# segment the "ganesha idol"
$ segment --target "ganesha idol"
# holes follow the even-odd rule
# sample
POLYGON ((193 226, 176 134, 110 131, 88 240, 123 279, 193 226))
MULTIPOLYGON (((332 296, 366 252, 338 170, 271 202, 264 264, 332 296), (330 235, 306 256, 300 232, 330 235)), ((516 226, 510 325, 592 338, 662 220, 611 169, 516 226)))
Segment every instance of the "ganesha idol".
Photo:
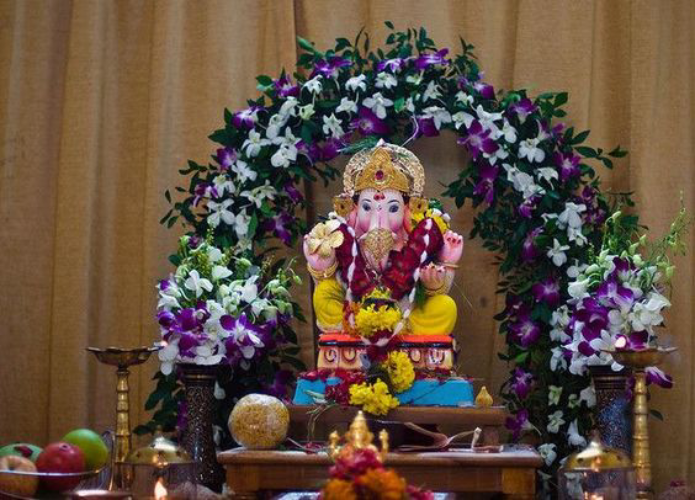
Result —
MULTIPOLYGON (((376 147, 356 153, 347 164, 343 179, 343 193, 334 198, 334 211, 327 220, 316 225, 304 239, 303 249, 309 271, 314 281, 313 306, 320 334, 317 367, 322 374, 337 370, 366 370, 370 362, 382 350, 399 350, 407 353, 416 371, 421 372, 411 389, 396 396, 402 404, 457 406, 472 404, 473 396, 471 384, 453 373, 455 345, 452 335, 457 321, 457 306, 449 294, 463 249, 463 238, 448 228, 449 219, 437 201, 424 199, 425 172, 418 158, 406 148, 380 142, 376 147)), ((311 394, 324 393, 327 377, 300 378, 294 403, 311 403, 311 394)))

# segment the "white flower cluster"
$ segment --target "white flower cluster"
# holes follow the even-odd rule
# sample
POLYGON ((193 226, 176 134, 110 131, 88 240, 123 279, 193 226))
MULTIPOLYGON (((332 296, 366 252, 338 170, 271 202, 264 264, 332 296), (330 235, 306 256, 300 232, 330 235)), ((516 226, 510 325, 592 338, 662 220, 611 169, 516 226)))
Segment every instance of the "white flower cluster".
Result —
POLYGON ((204 241, 192 249, 188 248, 191 239, 185 235, 181 240, 179 254, 181 261, 176 270, 170 277, 159 284, 158 318, 163 339, 163 348, 158 352, 162 373, 169 374, 178 360, 204 365, 218 364, 229 358, 228 348, 230 339, 241 355, 240 367, 247 368, 257 349, 265 348, 264 343, 259 333, 261 324, 276 321, 279 314, 289 314, 292 310, 286 277, 281 274, 270 280, 261 290, 259 282, 260 269, 247 260, 232 258, 230 267, 230 255, 226 255, 219 249, 204 241))

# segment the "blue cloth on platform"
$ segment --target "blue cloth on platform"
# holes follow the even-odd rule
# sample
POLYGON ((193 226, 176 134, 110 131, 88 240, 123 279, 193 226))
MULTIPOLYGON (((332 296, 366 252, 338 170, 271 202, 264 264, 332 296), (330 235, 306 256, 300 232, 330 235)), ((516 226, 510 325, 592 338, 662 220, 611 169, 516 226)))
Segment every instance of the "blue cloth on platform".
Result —
MULTIPOLYGON (((472 384, 468 380, 461 378, 451 378, 446 380, 432 379, 421 379, 415 380, 412 387, 406 391, 395 395, 401 405, 430 406, 442 406, 451 407, 474 406, 474 396, 472 384)), ((325 382, 320 379, 315 380, 299 379, 293 402, 295 404, 314 404, 315 400, 306 391, 324 394, 326 386, 337 385, 341 380, 337 377, 330 377, 325 382)))

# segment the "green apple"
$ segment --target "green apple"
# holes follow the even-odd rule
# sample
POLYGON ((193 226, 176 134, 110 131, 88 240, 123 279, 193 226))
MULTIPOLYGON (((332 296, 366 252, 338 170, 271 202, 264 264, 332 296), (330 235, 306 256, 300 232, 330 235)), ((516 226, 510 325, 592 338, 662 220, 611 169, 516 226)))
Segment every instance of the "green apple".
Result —
POLYGON ((26 443, 14 443, 0 448, 0 457, 11 456, 21 456, 35 462, 38 456, 42 452, 42 448, 32 444, 26 443))
POLYGON ((77 446, 83 452, 85 459, 85 465, 87 470, 94 470, 99 469, 107 464, 109 457, 109 450, 99 434, 89 429, 77 429, 70 432, 63 437, 62 441, 77 446))

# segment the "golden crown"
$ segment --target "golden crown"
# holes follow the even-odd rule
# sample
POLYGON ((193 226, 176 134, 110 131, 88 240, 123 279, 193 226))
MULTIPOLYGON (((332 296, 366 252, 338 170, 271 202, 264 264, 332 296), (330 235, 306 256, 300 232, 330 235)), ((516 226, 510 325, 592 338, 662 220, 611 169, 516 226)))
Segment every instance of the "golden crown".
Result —
POLYGON ((394 166, 389 153, 385 148, 377 148, 372 154, 368 164, 365 169, 356 176, 355 191, 359 192, 366 189, 375 189, 379 191, 383 191, 389 189, 400 191, 406 193, 410 193, 410 184, 406 175, 394 166))
POLYGON ((366 189, 374 189, 379 191, 392 190, 397 190, 411 197, 411 201, 421 198, 424 190, 425 178, 424 169, 418 158, 410 151, 402 147, 386 143, 382 140, 372 149, 360 151, 351 158, 346 167, 343 178, 344 189, 341 195, 334 197, 334 208, 339 215, 344 216, 349 213, 353 206, 352 197, 366 189))

